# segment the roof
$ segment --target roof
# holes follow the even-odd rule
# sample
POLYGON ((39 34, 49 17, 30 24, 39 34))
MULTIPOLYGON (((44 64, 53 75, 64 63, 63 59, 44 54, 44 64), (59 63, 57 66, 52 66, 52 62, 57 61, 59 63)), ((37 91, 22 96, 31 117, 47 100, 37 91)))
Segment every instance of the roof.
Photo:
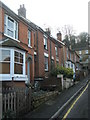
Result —
POLYGON ((52 38, 50 40, 57 44, 57 47, 58 45, 61 49, 63 44, 60 44, 62 43, 58 40, 52 37, 49 37, 52 38))
POLYGON ((24 51, 26 51, 21 45, 20 47, 20 43, 12 39, 8 38, 0 42, 0 46, 5 47, 14 47, 24 51))

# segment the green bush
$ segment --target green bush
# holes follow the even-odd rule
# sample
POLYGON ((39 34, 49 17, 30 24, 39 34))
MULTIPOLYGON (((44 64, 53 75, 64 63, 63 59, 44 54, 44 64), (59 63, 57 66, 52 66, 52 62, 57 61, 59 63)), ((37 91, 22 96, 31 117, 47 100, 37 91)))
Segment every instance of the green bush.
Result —
POLYGON ((59 74, 63 74, 63 77, 66 78, 71 78, 72 80, 73 76, 73 70, 71 68, 67 68, 58 66, 57 67, 51 70, 51 76, 55 76, 55 77, 59 74))

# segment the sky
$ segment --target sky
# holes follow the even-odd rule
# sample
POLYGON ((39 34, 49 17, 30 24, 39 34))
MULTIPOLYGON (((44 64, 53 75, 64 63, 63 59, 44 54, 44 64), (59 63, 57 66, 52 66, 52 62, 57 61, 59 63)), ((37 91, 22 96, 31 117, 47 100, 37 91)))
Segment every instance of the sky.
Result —
POLYGON ((26 10, 26 15, 27 19, 28 19, 37 25, 44 29, 48 27, 51 29, 51 33, 53 37, 56 37, 56 33, 59 31, 62 31, 62 29, 65 25, 69 25, 72 26, 74 31, 75 31, 76 35, 80 34, 82 32, 88 32, 88 4, 89 0, 1 0, 1 1, 17 14, 18 14, 17 10, 19 9, 20 5, 24 4, 27 11, 26 10))

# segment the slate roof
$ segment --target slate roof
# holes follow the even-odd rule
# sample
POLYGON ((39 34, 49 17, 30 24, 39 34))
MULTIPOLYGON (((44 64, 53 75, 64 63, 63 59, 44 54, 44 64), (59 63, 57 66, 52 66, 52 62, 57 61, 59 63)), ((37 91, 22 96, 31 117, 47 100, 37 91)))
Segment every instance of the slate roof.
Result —
POLYGON ((12 39, 8 38, 6 39, 2 41, 1 40, 0 46, 5 47, 14 47, 24 51, 26 51, 21 45, 20 47, 20 43, 12 39))

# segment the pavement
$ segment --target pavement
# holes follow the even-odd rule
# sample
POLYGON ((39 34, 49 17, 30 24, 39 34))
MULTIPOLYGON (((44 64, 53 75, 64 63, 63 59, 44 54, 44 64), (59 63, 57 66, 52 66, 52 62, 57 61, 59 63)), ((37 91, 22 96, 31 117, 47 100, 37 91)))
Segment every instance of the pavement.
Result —
POLYGON ((86 81, 90 78, 86 78, 82 80, 81 80, 76 84, 68 89, 62 91, 59 95, 54 98, 47 101, 38 107, 38 108, 31 112, 26 114, 26 115, 22 117, 25 118, 31 118, 29 119, 36 118, 45 118, 50 119, 63 105, 77 92, 81 87, 85 85, 86 81))

